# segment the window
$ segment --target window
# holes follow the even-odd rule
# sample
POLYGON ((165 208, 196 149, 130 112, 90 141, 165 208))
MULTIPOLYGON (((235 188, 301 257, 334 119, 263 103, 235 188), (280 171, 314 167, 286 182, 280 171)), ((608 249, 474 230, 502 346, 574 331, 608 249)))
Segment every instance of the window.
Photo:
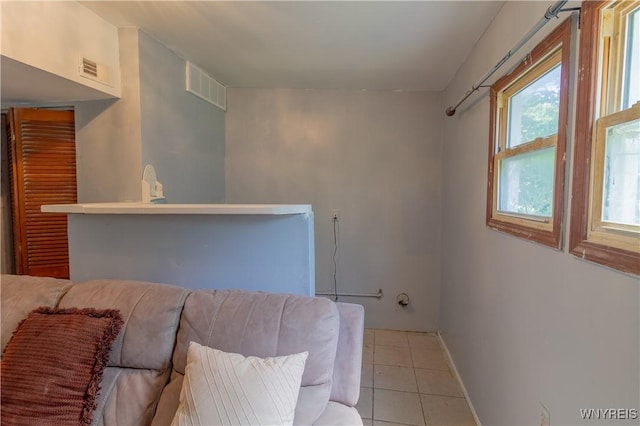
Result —
POLYGON ((492 228, 556 248, 560 248, 564 191, 566 132, 568 101, 568 86, 571 22, 569 18, 557 28, 535 48, 527 58, 509 74, 501 78, 492 86, 490 99, 491 117, 487 210, 487 225, 492 228))
POLYGON ((577 87, 576 140, 570 239, 570 250, 574 255, 627 272, 640 275, 640 1, 635 1, 583 2, 582 9, 582 28, 580 42, 580 68, 582 74, 577 87))

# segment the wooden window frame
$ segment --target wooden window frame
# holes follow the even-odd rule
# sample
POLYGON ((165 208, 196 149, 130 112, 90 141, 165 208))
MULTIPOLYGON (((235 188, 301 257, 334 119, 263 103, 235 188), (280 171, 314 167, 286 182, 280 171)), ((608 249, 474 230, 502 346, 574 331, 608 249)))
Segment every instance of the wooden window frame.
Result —
MULTIPOLYGON (((609 66, 611 60, 617 62, 622 52, 621 43, 617 43, 601 31, 601 10, 615 2, 609 1, 595 1, 582 3, 579 57, 579 75, 577 91, 576 123, 569 251, 575 256, 625 272, 640 275, 640 246, 635 238, 629 238, 628 230, 619 226, 607 228, 607 224, 596 218, 601 217, 602 205, 602 185, 597 183, 602 173, 603 166, 599 164, 604 156, 604 145, 601 141, 608 121, 613 120, 628 111, 640 108, 638 104, 617 114, 613 111, 619 108, 619 83, 622 78, 622 70, 617 66, 609 66), (609 90, 616 91, 610 96, 609 90)), ((621 31, 619 20, 614 18, 613 31, 621 31)))
POLYGON ((536 46, 523 62, 518 65, 513 71, 495 82, 490 91, 490 123, 486 223, 489 228, 507 233, 557 249, 561 247, 564 198, 567 127, 568 116, 571 33, 571 18, 568 18, 556 28, 541 42, 536 46), (497 210, 498 181, 498 165, 500 160, 526 152, 533 152, 555 146, 555 154, 552 215, 549 219, 516 214, 506 214, 497 210), (559 56, 561 67, 558 127, 558 133, 545 138, 538 138, 506 150, 506 120, 507 108, 499 108, 501 92, 508 93, 515 93, 554 66, 556 55, 559 56), (540 73, 531 75, 530 70, 543 65, 550 60, 551 66, 540 73))

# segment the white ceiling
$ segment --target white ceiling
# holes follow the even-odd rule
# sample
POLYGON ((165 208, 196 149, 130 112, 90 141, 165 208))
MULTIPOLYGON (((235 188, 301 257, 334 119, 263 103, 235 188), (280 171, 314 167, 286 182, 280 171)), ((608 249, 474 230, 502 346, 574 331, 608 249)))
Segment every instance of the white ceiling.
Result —
POLYGON ((502 5, 504 1, 294 1, 290 2, 196 1, 85 1, 81 3, 116 26, 137 26, 186 59, 191 60, 228 87, 267 87, 392 90, 441 90, 445 88, 502 5))

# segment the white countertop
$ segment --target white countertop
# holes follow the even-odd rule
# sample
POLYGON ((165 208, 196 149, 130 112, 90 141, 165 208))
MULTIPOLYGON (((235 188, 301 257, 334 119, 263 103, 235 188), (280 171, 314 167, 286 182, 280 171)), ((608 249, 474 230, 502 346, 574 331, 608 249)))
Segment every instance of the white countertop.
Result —
POLYGON ((63 204, 53 205, 41 205, 41 211, 47 213, 95 214, 180 214, 233 215, 276 215, 305 214, 312 213, 312 206, 308 204, 293 205, 281 204, 153 204, 137 202, 114 202, 108 203, 63 204))

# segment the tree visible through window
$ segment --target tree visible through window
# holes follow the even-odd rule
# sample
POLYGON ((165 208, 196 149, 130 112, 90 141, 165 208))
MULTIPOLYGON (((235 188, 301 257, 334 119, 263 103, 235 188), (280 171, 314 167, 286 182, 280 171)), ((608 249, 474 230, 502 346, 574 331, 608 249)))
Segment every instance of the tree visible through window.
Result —
POLYGON ((487 225, 492 228, 510 233, 554 247, 560 247, 560 232, 563 202, 564 166, 568 96, 569 48, 571 20, 566 20, 533 50, 529 56, 510 74, 498 80, 491 88, 491 126, 487 210, 487 225))
POLYGON ((503 160, 500 164, 498 212, 508 212, 531 216, 552 217, 555 148, 546 148, 530 153, 526 153, 503 160))
POLYGON ((559 64, 510 99, 510 124, 509 147, 514 147, 526 141, 532 141, 539 137, 547 137, 557 133, 560 95, 560 85, 561 68, 559 64))
POLYGON ((582 27, 580 45, 579 67, 582 72, 578 84, 576 123, 576 142, 570 244, 570 251, 577 256, 627 272, 640 274, 640 1, 595 1, 582 3, 582 27))
POLYGON ((603 187, 602 221, 639 226, 640 223, 640 120, 632 120, 606 129, 603 187))

